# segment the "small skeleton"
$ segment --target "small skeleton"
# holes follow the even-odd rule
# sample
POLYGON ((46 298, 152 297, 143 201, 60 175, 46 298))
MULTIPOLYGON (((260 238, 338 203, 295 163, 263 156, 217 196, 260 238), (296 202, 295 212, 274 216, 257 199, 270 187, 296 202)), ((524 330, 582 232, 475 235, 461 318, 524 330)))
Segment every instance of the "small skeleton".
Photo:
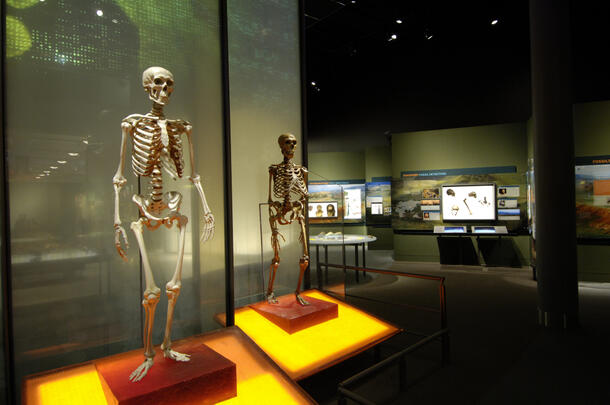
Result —
POLYGON ((457 205, 453 205, 451 208, 451 212, 453 216, 457 216, 459 210, 459 206, 457 205))
POLYGON ((302 305, 310 305, 300 294, 300 289, 304 273, 309 263, 307 244, 307 234, 305 226, 305 218, 304 214, 308 196, 307 183, 307 168, 294 164, 291 160, 295 153, 297 141, 293 134, 282 134, 277 140, 284 157, 283 162, 269 166, 269 191, 268 195, 270 227, 272 231, 271 242, 274 254, 270 267, 269 281, 265 299, 270 303, 278 303, 272 288, 280 261, 279 253, 280 249, 279 237, 284 239, 278 230, 278 225, 287 225, 297 220, 301 228, 299 239, 303 249, 303 254, 299 261, 300 271, 297 287, 295 293, 297 301, 302 305), (280 200, 274 201, 272 197, 280 200))
POLYGON ((168 308, 164 339, 161 348, 166 358, 184 362, 189 361, 191 356, 172 350, 171 335, 174 308, 181 289, 181 279, 186 231, 188 217, 180 213, 182 195, 176 191, 163 192, 162 169, 170 174, 174 180, 182 177, 184 166, 181 135, 186 134, 189 145, 192 171, 188 179, 192 182, 200 197, 203 213, 201 243, 213 237, 214 227, 214 218, 207 203, 200 181, 200 177, 195 171, 192 137, 192 126, 186 121, 165 119, 163 108, 168 102, 174 86, 173 75, 167 69, 152 66, 144 71, 142 79, 143 86, 153 104, 151 112, 145 115, 133 114, 124 118, 121 125, 122 131, 122 139, 119 165, 113 180, 115 195, 115 212, 114 216, 115 246, 120 257, 126 261, 126 252, 123 248, 122 241, 129 247, 126 233, 121 224, 119 213, 119 193, 127 181, 123 174, 128 137, 132 140, 131 166, 136 176, 150 178, 151 190, 150 196, 133 195, 132 200, 139 208, 140 218, 130 224, 139 245, 146 284, 142 304, 145 310, 145 322, 143 338, 145 360, 129 377, 132 382, 140 381, 147 373, 153 363, 155 352, 152 341, 155 308, 160 298, 160 290, 155 284, 143 237, 144 226, 151 232, 163 225, 170 229, 175 222, 180 233, 177 263, 172 279, 166 284, 165 288, 168 299, 168 308))

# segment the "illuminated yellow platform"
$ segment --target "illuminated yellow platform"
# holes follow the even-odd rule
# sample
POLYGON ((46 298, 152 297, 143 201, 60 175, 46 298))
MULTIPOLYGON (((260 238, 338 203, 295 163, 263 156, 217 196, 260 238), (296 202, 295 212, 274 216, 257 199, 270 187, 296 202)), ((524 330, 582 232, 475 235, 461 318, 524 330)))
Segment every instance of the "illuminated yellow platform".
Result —
MULTIPOLYGON (((214 332, 189 338, 175 343, 201 342, 235 363, 237 367, 237 397, 220 403, 224 405, 245 404, 251 405, 260 404, 275 404, 279 405, 290 404, 315 404, 313 400, 281 370, 236 326, 214 332)), ((107 404, 94 362, 83 364, 26 377, 23 386, 23 404, 32 405, 68 405, 72 404, 85 405, 103 405, 107 404)), ((177 397, 174 404, 184 404, 177 397)), ((120 358, 124 353, 106 359, 120 358)))
POLYGON ((333 302, 338 304, 338 317, 297 332, 289 334, 249 307, 240 308, 235 311, 235 323, 270 357, 295 381, 307 377, 357 354, 383 341, 400 332, 400 329, 394 326, 343 302, 335 299, 317 290, 308 290, 303 295, 333 302))

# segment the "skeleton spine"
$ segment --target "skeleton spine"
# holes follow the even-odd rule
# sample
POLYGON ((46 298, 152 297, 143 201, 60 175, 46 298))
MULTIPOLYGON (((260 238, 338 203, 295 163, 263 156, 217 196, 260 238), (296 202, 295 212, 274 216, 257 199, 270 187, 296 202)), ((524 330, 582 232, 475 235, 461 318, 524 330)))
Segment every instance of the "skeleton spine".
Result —
POLYGON ((152 171, 151 185, 152 189, 151 196, 151 200, 154 202, 158 202, 162 201, 163 190, 163 186, 162 173, 158 166, 156 164, 152 171))

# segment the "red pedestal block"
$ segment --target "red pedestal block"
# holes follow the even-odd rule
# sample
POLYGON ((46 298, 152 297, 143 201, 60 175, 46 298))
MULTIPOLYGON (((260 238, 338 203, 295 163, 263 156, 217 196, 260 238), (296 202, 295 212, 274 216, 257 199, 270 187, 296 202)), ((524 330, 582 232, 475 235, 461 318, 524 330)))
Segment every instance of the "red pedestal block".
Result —
POLYGON ((270 304, 266 302, 262 302, 250 305, 250 307, 267 319, 288 333, 291 334, 303 329, 325 322, 338 316, 338 304, 310 297, 303 297, 308 301, 310 305, 304 306, 300 305, 297 301, 294 294, 289 294, 278 298, 278 304, 270 304))
POLYGON ((174 350, 192 355, 189 362, 178 362, 164 358, 162 353, 157 351, 154 364, 142 380, 134 383, 129 380, 129 375, 144 361, 143 352, 130 352, 123 357, 97 361, 96 365, 105 394, 109 404, 131 405, 138 404, 152 405, 157 404, 213 404, 237 396, 236 381, 236 367, 234 363, 203 344, 174 347, 174 350))

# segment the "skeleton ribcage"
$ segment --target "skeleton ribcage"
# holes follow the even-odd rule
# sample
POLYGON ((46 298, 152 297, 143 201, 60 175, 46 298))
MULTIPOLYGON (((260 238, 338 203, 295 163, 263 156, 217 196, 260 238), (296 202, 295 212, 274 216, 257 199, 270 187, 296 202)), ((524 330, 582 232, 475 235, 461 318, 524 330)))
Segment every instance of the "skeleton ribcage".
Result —
POLYGON ((293 164, 280 164, 276 166, 275 175, 273 179, 273 193, 275 197, 281 199, 286 202, 289 201, 297 201, 302 199, 307 196, 307 189, 301 169, 297 166, 293 164))
POLYGON ((183 126, 171 121, 167 121, 167 139, 164 139, 161 127, 155 119, 144 118, 136 121, 132 135, 133 144, 132 167, 135 175, 143 177, 151 177, 155 168, 159 170, 164 169, 170 173, 173 177, 182 177, 184 167, 181 135, 184 131, 183 126))

